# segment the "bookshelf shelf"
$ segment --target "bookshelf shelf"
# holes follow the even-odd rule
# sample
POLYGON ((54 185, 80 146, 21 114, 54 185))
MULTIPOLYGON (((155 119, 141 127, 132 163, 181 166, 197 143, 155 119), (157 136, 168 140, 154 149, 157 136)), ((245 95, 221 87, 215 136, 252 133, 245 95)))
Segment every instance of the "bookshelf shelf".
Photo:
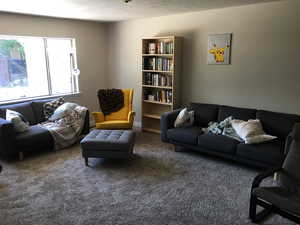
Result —
POLYGON ((148 57, 146 56, 153 57, 151 56, 164 57, 173 57, 173 54, 142 54, 142 56, 148 57))
POLYGON ((143 114, 143 117, 149 118, 156 119, 160 120, 161 116, 162 115, 156 114, 143 114))
POLYGON ((142 70, 142 72, 147 72, 160 73, 172 73, 175 71, 170 71, 156 70, 142 70))
POLYGON ((147 85, 142 85, 142 87, 154 88, 167 89, 173 89, 173 87, 171 86, 161 86, 147 85))
POLYGON ((161 134, 160 129, 146 128, 142 128, 143 132, 144 131, 160 134, 160 132, 161 134))
POLYGON ((158 37, 142 38, 142 86, 142 130, 149 132, 160 133, 160 118, 163 113, 174 110, 180 106, 179 98, 180 94, 179 78, 181 67, 181 62, 180 58, 181 52, 181 42, 180 38, 173 36, 169 36, 165 37, 158 37))
POLYGON ((144 100, 143 102, 147 103, 156 104, 166 105, 170 105, 171 107, 172 103, 163 102, 157 101, 144 100))

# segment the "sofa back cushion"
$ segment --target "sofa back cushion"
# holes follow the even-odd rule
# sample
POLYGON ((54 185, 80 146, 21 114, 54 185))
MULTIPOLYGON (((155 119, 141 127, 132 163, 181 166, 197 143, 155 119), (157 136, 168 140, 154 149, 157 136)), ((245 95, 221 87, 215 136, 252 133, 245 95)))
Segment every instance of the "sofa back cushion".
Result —
POLYGON ((45 121, 46 120, 45 118, 43 106, 44 104, 53 100, 55 99, 45 99, 43 100, 36 100, 32 102, 32 107, 36 120, 37 123, 40 123, 45 121))
POLYGON ((194 122, 195 126, 206 127, 207 127, 209 122, 213 121, 217 121, 218 117, 218 110, 219 106, 218 105, 210 104, 195 103, 191 103, 189 109, 194 111, 194 122))
POLYGON ((36 121, 35 116, 33 110, 31 106, 31 102, 26 102, 22 103, 14 104, 2 106, 0 107, 1 113, 1 117, 5 119, 6 115, 6 109, 9 109, 20 113, 27 119, 31 126, 32 125, 36 124, 36 121))
POLYGON ((223 105, 219 107, 218 122, 222 121, 228 117, 232 116, 235 119, 242 120, 246 121, 250 119, 255 119, 256 117, 256 109, 240 108, 236 107, 226 106, 223 106, 223 105))
POLYGON ((293 127, 295 123, 300 121, 300 116, 292 114, 279 113, 275 112, 260 110, 258 110, 256 114, 257 119, 261 121, 264 131, 268 134, 276 136, 281 139, 285 139, 292 130, 293 127))

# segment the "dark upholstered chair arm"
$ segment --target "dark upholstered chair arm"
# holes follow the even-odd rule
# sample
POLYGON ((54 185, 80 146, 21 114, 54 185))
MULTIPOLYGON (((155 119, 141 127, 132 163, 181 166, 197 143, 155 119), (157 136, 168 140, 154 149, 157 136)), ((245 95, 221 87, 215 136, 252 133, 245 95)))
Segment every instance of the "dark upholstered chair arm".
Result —
POLYGON ((89 110, 86 111, 86 112, 84 124, 83 129, 81 133, 83 135, 85 135, 89 133, 90 129, 90 125, 89 110))
POLYGON ((286 137, 284 151, 284 155, 286 156, 289 150, 291 143, 293 139, 292 135, 292 131, 291 133, 288 133, 290 134, 286 137))
POLYGON ((273 175, 274 173, 279 172, 283 169, 280 167, 275 167, 277 168, 272 168, 258 175, 254 178, 254 182, 253 180, 251 191, 252 190, 255 188, 259 187, 259 186, 264 179, 273 175))
POLYGON ((13 129, 13 124, 10 122, 2 118, 0 118, 0 150, 1 154, 6 155, 14 154, 16 152, 13 152, 13 142, 15 134, 14 130, 13 129))
POLYGON ((161 135, 161 140, 165 142, 168 142, 167 133, 168 129, 172 128, 174 127, 174 123, 178 115, 181 110, 182 109, 178 109, 173 111, 164 113, 161 117, 160 123, 161 135))

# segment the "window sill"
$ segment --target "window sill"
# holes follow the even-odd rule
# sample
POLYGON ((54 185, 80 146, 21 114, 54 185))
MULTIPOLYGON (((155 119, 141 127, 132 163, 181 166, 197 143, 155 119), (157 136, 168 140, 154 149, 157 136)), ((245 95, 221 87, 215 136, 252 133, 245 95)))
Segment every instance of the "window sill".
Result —
POLYGON ((79 92, 75 93, 64 94, 56 95, 50 95, 37 97, 33 97, 18 99, 14 100, 2 101, 1 100, 0 105, 5 105, 19 103, 30 101, 39 100, 47 99, 51 99, 61 97, 71 97, 80 96, 81 94, 81 92, 79 92))

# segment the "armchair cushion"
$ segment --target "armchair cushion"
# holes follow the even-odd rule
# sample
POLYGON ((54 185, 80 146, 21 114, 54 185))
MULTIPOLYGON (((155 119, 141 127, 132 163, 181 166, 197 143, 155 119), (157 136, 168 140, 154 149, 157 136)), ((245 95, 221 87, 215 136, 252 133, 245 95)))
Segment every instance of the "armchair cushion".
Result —
POLYGON ((298 214, 299 214, 300 210, 300 198, 299 194, 294 193, 289 191, 289 190, 282 187, 259 187, 253 189, 252 194, 259 198, 263 199, 279 208, 283 210, 287 210, 293 213, 298 214))
POLYGON ((105 121, 120 120, 127 120, 128 116, 128 113, 131 111, 132 107, 132 97, 133 91, 131 90, 122 90, 124 95, 124 107, 118 111, 116 112, 110 113, 110 114, 105 116, 105 121))
POLYGON ((115 129, 131 129, 132 127, 132 123, 131 123, 127 120, 116 120, 112 121, 105 121, 98 123, 96 123, 96 128, 99 129, 108 129, 106 130, 115 129))

